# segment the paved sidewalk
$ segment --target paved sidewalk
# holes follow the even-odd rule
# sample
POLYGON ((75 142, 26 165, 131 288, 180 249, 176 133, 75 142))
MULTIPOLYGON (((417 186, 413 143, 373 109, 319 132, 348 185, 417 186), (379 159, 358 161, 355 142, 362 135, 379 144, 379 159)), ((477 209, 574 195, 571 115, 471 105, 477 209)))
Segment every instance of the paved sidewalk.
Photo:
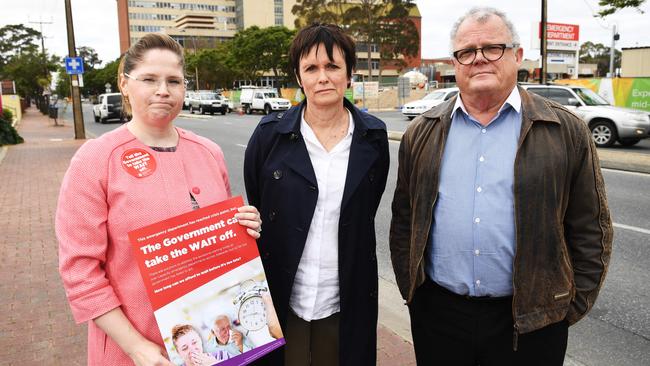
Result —
MULTIPOLYGON (((71 122, 65 122, 63 127, 55 127, 53 122, 34 108, 29 108, 18 126, 19 134, 25 139, 25 143, 0 149, 0 295, 0 307, 5 315, 0 318, 0 365, 63 365, 86 365, 86 326, 77 326, 73 321, 58 272, 57 244, 54 231, 54 217, 60 184, 72 156, 83 141, 75 141, 71 122)), ((378 328, 378 365, 385 366, 399 365, 403 366, 416 365, 411 344, 385 326, 381 324, 378 328)))

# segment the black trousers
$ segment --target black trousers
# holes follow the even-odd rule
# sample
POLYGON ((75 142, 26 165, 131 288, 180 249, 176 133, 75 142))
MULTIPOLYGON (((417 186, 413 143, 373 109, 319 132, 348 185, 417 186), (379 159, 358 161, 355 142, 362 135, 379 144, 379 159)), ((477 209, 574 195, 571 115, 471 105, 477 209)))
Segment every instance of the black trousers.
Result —
POLYGON ((466 366, 504 366, 511 365, 536 366, 562 366, 566 352, 568 333, 568 323, 563 321, 526 334, 519 334, 517 338, 517 350, 514 352, 514 330, 512 316, 512 297, 494 298, 471 298, 455 294, 428 279, 425 283, 417 289, 412 302, 409 306, 411 325, 417 364, 421 366, 441 365, 466 366))

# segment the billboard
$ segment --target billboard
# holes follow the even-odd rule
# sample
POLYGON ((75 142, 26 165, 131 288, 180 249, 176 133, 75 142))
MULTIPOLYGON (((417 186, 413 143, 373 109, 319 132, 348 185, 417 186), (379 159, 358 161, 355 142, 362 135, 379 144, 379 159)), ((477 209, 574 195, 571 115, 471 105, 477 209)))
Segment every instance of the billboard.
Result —
MULTIPOLYGON (((579 41, 579 25, 572 24, 556 23, 547 22, 547 49, 550 50, 573 51, 578 51, 580 46, 579 41)), ((534 22, 532 28, 533 29, 537 28, 537 32, 531 32, 531 49, 540 49, 541 39, 541 22, 534 22)))

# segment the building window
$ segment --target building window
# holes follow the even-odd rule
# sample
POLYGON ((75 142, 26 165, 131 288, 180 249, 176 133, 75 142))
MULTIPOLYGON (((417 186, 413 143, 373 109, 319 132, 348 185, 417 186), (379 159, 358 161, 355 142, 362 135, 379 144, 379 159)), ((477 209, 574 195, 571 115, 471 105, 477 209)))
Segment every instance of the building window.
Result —
POLYGON ((274 9, 275 21, 275 25, 283 25, 284 23, 284 19, 283 15, 284 9, 283 4, 283 0, 274 0, 274 9))

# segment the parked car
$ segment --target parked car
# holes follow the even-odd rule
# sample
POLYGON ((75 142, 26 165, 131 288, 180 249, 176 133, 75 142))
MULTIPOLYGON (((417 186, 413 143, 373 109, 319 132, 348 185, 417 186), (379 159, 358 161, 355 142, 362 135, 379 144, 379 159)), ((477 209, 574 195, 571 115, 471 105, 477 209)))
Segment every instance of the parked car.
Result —
POLYGON ((241 107, 245 113, 250 114, 256 110, 263 111, 266 115, 274 111, 282 111, 287 110, 291 107, 291 103, 289 100, 279 97, 276 89, 252 87, 242 87, 240 97, 241 107))
POLYGON ((423 98, 419 100, 407 103, 401 109, 402 114, 410 120, 432 108, 440 104, 458 94, 458 88, 454 87, 450 88, 438 89, 428 94, 423 98))
POLYGON ((227 113, 229 109, 227 101, 224 101, 225 98, 217 93, 213 92, 198 92, 191 96, 189 100, 189 109, 192 114, 196 111, 201 114, 219 112, 223 115, 227 113))
POLYGON ((602 97, 590 89, 578 86, 546 85, 527 84, 521 86, 526 90, 557 102, 578 115, 588 124, 594 143, 599 147, 606 147, 611 146, 617 141, 624 146, 631 146, 646 138, 650 138, 650 113, 611 105, 602 97))
POLYGON ((95 122, 105 123, 110 119, 117 119, 121 122, 125 122, 126 118, 123 112, 122 97, 120 93, 109 93, 105 94, 100 94, 97 100, 97 103, 93 105, 93 113, 95 122))

